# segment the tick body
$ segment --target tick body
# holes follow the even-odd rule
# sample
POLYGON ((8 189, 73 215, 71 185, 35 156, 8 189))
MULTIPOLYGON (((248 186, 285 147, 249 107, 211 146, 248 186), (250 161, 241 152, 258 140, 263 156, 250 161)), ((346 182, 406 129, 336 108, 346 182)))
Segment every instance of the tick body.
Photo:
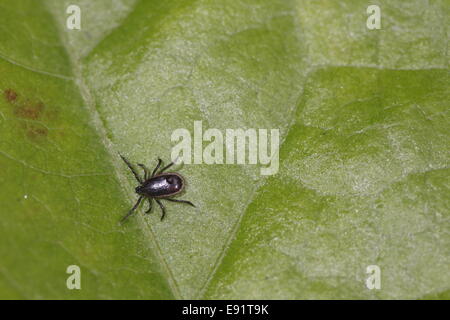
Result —
POLYGON ((161 201, 162 200, 185 203, 194 207, 196 206, 189 201, 176 199, 169 198, 181 192, 184 188, 184 179, 180 174, 172 172, 164 172, 174 164, 173 162, 159 170, 162 163, 162 159, 158 159, 158 163, 151 173, 144 164, 137 164, 144 170, 144 179, 140 176, 130 162, 124 157, 121 154, 120 156, 127 165, 134 175, 139 184, 135 189, 135 191, 139 196, 138 200, 131 210, 122 218, 121 222, 123 222, 134 212, 141 202, 144 199, 148 200, 149 207, 146 213, 150 213, 152 206, 152 201, 155 200, 158 204, 162 211, 161 220, 163 220, 165 216, 165 208, 161 201))
POLYGON ((172 196, 177 194, 181 192, 184 188, 184 180, 182 176, 176 173, 164 173, 154 176, 147 180, 142 184, 135 189, 136 193, 146 197, 159 198, 164 198, 172 196))

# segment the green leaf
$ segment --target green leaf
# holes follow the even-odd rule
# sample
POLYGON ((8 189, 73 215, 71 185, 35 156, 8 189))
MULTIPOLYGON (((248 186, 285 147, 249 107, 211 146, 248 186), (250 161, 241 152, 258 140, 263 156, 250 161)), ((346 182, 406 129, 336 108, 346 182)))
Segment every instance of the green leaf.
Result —
POLYGON ((367 30, 367 1, 338 2, 334 1, 166 1, 103 0, 47 1, 15 0, 1 3, 0 80, 0 200, 3 206, 0 224, 0 298, 138 298, 161 299, 186 298, 402 298, 449 299, 449 193, 448 68, 445 1, 376 2, 382 9, 382 30, 367 30), (198 208, 167 202, 167 218, 161 223, 158 211, 143 216, 145 205, 123 226, 117 223, 135 202, 135 180, 117 155, 120 151, 132 161, 154 166, 158 157, 169 160, 172 146, 171 133, 179 127, 192 131, 194 121, 201 120, 204 128, 252 128, 281 129, 280 171, 272 177, 260 176, 260 166, 189 164, 177 168, 189 181, 183 199, 191 200, 198 208), (82 30, 66 29, 67 5, 79 4, 82 16, 82 30), (366 266, 379 265, 382 276, 381 290, 366 289, 366 266), (74 264, 81 266, 81 290, 66 289, 67 267, 74 264))

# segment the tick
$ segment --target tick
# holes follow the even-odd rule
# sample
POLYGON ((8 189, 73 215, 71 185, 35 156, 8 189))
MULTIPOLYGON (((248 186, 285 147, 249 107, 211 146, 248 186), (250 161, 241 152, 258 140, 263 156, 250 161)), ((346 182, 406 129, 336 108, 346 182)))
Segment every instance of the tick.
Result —
POLYGON ((153 199, 157 202, 162 211, 161 222, 165 216, 165 208, 161 201, 164 200, 175 202, 185 203, 195 207, 195 205, 189 201, 169 198, 181 192, 184 188, 184 179, 180 174, 173 172, 164 172, 174 164, 174 162, 169 163, 168 165, 159 170, 163 161, 158 158, 158 163, 151 173, 145 165, 139 163, 138 166, 142 168, 144 172, 144 179, 140 176, 130 162, 126 158, 119 154, 122 159, 132 172, 139 184, 135 189, 135 191, 139 196, 138 200, 132 208, 120 221, 123 222, 134 212, 144 198, 148 200, 149 208, 145 213, 149 214, 152 208, 153 199))

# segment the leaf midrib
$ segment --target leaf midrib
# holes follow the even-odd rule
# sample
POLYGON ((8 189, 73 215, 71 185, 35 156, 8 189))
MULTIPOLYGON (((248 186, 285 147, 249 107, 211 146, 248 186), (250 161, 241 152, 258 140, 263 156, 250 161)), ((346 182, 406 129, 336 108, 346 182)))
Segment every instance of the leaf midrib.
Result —
MULTIPOLYGON (((119 182, 120 188, 125 198, 131 202, 135 201, 134 194, 128 190, 134 190, 125 175, 121 173, 121 167, 122 163, 118 161, 118 151, 115 150, 113 142, 108 138, 107 131, 101 119, 100 114, 95 106, 94 99, 87 85, 83 76, 83 67, 81 63, 81 57, 76 58, 67 47, 67 43, 61 33, 62 31, 51 11, 46 7, 46 11, 52 16, 53 22, 56 24, 60 40, 63 44, 64 50, 68 57, 71 64, 71 69, 73 76, 70 78, 78 88, 82 100, 88 112, 92 126, 97 133, 103 145, 110 156, 110 160, 114 170, 114 174, 119 182)), ((166 280, 173 294, 176 299, 182 299, 179 287, 163 254, 153 230, 144 220, 142 215, 137 214, 138 223, 141 229, 148 239, 150 238, 156 251, 156 257, 162 270, 166 273, 166 280)), ((152 249, 149 245, 150 254, 155 254, 152 249)))

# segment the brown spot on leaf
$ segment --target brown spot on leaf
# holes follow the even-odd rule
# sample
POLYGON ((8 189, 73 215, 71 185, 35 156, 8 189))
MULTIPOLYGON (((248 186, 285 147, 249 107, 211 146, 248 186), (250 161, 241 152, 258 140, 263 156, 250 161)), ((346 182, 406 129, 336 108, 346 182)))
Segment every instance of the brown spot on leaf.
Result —
POLYGON ((27 130, 27 135, 29 139, 35 140, 42 137, 46 137, 48 133, 48 129, 44 128, 45 127, 30 126, 27 130))
POLYGON ((4 92, 5 99, 10 103, 13 103, 17 98, 17 93, 12 89, 6 89, 4 92))
POLYGON ((36 103, 26 102, 26 103, 22 105, 17 107, 14 111, 14 113, 17 117, 34 120, 39 119, 43 110, 44 110, 44 104, 41 102, 36 103))
POLYGON ((54 122, 58 117, 58 110, 48 110, 42 101, 37 100, 33 100, 21 97, 12 89, 6 89, 4 92, 4 97, 12 106, 12 112, 18 119, 19 128, 24 132, 26 137, 36 143, 43 142, 47 137, 49 133, 45 123, 54 122))

